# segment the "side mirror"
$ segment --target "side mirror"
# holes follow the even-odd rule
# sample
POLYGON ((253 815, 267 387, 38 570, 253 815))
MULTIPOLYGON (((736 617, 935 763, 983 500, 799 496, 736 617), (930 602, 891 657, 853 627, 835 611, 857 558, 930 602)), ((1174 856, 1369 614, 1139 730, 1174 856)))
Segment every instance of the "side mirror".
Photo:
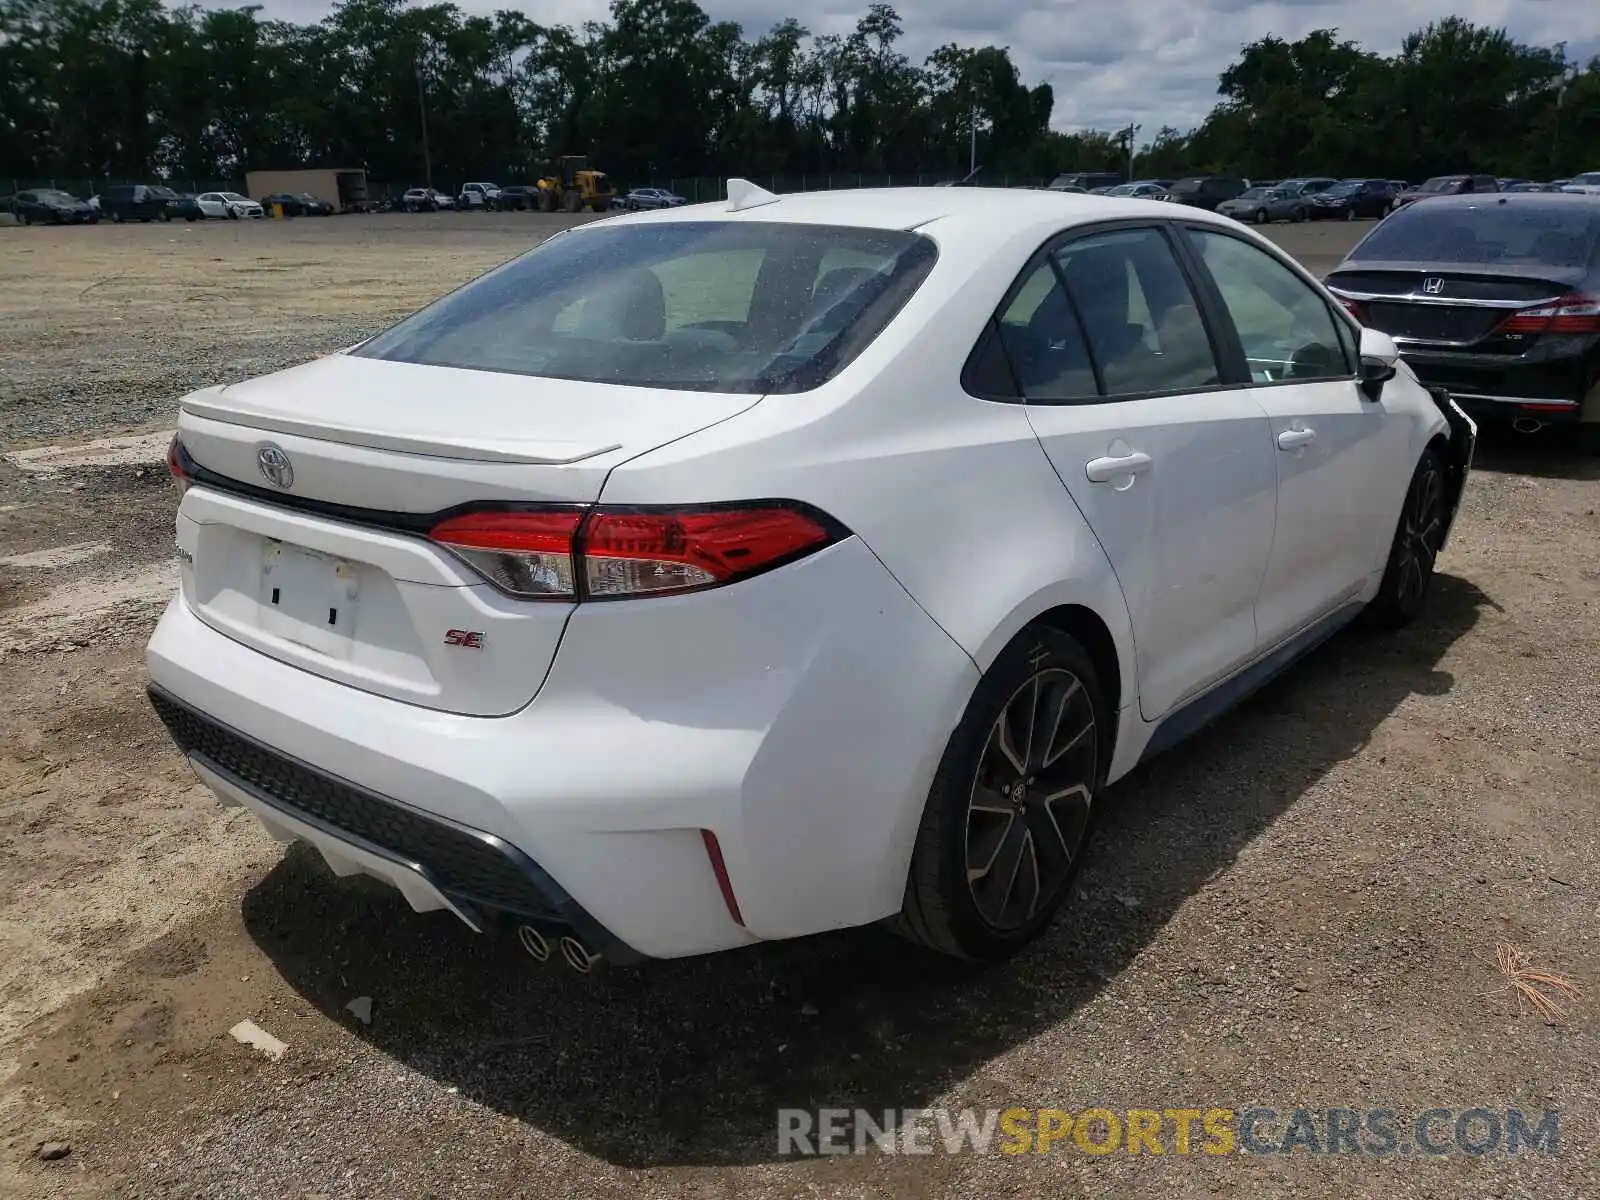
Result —
POLYGON ((1361 391, 1370 400, 1375 402, 1380 398, 1383 386, 1398 373, 1399 351, 1391 336, 1379 330, 1363 327, 1360 334, 1358 379, 1361 391))

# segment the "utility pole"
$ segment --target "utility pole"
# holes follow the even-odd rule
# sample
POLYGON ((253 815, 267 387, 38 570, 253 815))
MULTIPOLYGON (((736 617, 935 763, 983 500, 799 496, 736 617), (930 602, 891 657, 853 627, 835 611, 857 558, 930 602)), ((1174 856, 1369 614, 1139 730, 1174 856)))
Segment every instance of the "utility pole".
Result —
POLYGON ((1560 145, 1560 123, 1565 91, 1570 81, 1575 78, 1578 70, 1576 64, 1568 65, 1565 59, 1565 42, 1557 43, 1557 50, 1562 54, 1562 69, 1558 82, 1553 117, 1550 177, 1555 178, 1561 174, 1560 145))
POLYGON ((423 70, 420 61, 416 64, 415 71, 418 87, 419 107, 425 170, 425 185, 432 190, 431 158, 429 146, 423 70))
POLYGON ((1127 181, 1131 183, 1133 179, 1134 157, 1134 148, 1136 136, 1142 126, 1131 123, 1126 130, 1127 144, 1127 181))

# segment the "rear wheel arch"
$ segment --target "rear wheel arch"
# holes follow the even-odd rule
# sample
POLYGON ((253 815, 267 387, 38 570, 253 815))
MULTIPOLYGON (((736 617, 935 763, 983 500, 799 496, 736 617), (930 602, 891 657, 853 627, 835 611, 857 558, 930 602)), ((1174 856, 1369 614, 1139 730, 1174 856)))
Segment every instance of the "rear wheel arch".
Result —
MULTIPOLYGON (((1105 752, 1107 764, 1111 761, 1116 734, 1115 715, 1122 708, 1122 665, 1115 640, 1107 624, 1095 611, 1082 605, 1066 604, 1047 610, 1035 618, 1029 625, 1043 625, 1073 637, 1083 646, 1093 660, 1108 710, 1114 720, 1107 723, 1105 752)), ((1019 636, 1027 635, 1026 627, 1019 636)))

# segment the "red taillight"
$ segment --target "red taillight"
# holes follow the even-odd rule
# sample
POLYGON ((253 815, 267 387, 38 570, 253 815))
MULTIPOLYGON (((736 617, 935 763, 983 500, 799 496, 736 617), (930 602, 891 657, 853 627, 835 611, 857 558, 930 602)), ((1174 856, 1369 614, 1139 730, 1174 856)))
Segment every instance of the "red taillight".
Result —
POLYGON ((167 457, 167 465, 175 486, 180 496, 185 492, 191 481, 184 462, 184 453, 179 436, 175 434, 170 442, 167 457))
POLYGON ((581 510, 474 511, 446 519, 430 532, 431 539, 447 548, 502 590, 524 598, 575 598, 574 538, 584 514, 581 510))
POLYGON ((1550 304, 1520 311, 1504 321, 1498 330, 1503 333, 1530 334, 1587 334, 1600 333, 1600 296, 1582 293, 1571 293, 1550 304))
POLYGON ((1361 305, 1357 301, 1341 296, 1336 296, 1337 301, 1359 322, 1364 323, 1365 314, 1361 305))
POLYGON ((451 517, 434 528, 429 535, 502 589, 521 598, 615 599, 689 591, 728 583, 794 559, 833 542, 838 536, 826 520, 797 505, 763 504, 744 507, 681 511, 598 507, 586 513, 576 510, 479 511, 451 517))
POLYGON ((584 526, 581 546, 586 594, 595 598, 643 595, 713 586, 762 570, 827 543, 832 538, 824 524, 798 509, 775 506, 681 513, 598 509, 584 526))

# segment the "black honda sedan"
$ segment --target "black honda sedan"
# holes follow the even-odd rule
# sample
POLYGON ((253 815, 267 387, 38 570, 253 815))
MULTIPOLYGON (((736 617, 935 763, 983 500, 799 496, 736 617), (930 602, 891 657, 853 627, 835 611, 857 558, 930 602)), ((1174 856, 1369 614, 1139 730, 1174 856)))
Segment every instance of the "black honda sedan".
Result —
POLYGON ((1363 323, 1393 335, 1403 357, 1424 383, 1446 387, 1462 408, 1482 420, 1507 422, 1526 432, 1547 424, 1568 426, 1592 448, 1600 451, 1600 198, 1573 194, 1496 193, 1485 195, 1440 196, 1396 212, 1373 229, 1326 280, 1329 287, 1363 323))

